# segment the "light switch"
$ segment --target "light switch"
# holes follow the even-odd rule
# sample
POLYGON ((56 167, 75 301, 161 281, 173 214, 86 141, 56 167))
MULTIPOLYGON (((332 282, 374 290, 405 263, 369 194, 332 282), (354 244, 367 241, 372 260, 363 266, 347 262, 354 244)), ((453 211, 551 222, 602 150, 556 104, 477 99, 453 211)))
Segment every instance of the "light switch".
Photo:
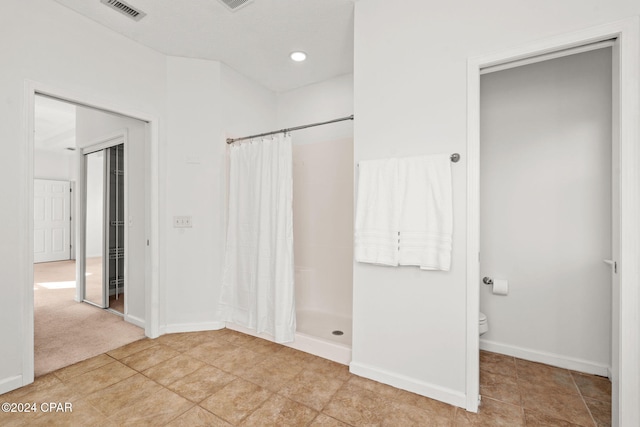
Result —
POLYGON ((192 228, 192 217, 190 216, 174 216, 173 219, 173 227, 176 228, 192 228))

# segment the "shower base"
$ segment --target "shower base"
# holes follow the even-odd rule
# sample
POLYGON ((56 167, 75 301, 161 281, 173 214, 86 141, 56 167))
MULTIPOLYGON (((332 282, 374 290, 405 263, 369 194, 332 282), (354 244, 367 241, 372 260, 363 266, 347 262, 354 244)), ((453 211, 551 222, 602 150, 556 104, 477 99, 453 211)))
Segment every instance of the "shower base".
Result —
MULTIPOLYGON (((308 310, 297 310, 296 315, 297 329, 294 342, 282 344, 283 345, 340 363, 348 366, 351 359, 351 338, 352 334, 351 323, 351 318, 332 314, 308 310), (342 331, 343 335, 335 335, 332 331, 342 331)), ((253 330, 231 323, 227 323, 226 327, 246 334, 273 341, 272 337, 266 334, 258 334, 253 330)))

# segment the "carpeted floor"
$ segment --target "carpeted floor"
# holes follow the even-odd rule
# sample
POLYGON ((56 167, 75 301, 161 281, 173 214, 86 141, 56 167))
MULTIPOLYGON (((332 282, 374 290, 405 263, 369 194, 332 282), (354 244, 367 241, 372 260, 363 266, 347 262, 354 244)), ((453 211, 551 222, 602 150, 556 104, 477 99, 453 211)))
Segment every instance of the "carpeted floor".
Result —
POLYGON ((36 377, 83 360, 96 356, 137 340, 144 338, 144 330, 124 321, 122 317, 86 303, 75 303, 75 261, 61 261, 57 262, 34 264, 34 287, 35 373, 36 377))

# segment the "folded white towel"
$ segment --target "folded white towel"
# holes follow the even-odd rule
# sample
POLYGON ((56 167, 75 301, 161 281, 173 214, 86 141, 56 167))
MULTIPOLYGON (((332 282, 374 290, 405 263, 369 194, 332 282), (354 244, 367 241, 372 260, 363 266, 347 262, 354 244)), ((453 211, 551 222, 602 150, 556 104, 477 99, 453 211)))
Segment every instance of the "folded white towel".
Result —
POLYGON ((444 154, 398 159, 398 190, 401 194, 400 198, 401 202, 399 225, 399 248, 398 265, 417 265, 426 270, 449 270, 451 259, 453 214, 452 205, 451 166, 449 155, 444 154))
POLYGON ((359 173, 356 217, 354 226, 355 230, 355 240, 354 245, 356 261, 394 266, 398 266, 399 201, 397 188, 398 178, 397 159, 360 161, 359 165, 359 173))

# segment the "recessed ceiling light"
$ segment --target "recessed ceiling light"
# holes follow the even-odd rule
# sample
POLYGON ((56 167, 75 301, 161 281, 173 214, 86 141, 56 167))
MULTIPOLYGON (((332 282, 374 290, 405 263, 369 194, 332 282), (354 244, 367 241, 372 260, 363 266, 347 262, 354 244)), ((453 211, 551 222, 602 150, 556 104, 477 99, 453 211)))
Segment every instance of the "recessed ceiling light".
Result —
POLYGON ((301 62, 305 60, 307 56, 307 55, 305 52, 301 51, 295 51, 290 54, 290 58, 294 61, 297 62, 301 62))

